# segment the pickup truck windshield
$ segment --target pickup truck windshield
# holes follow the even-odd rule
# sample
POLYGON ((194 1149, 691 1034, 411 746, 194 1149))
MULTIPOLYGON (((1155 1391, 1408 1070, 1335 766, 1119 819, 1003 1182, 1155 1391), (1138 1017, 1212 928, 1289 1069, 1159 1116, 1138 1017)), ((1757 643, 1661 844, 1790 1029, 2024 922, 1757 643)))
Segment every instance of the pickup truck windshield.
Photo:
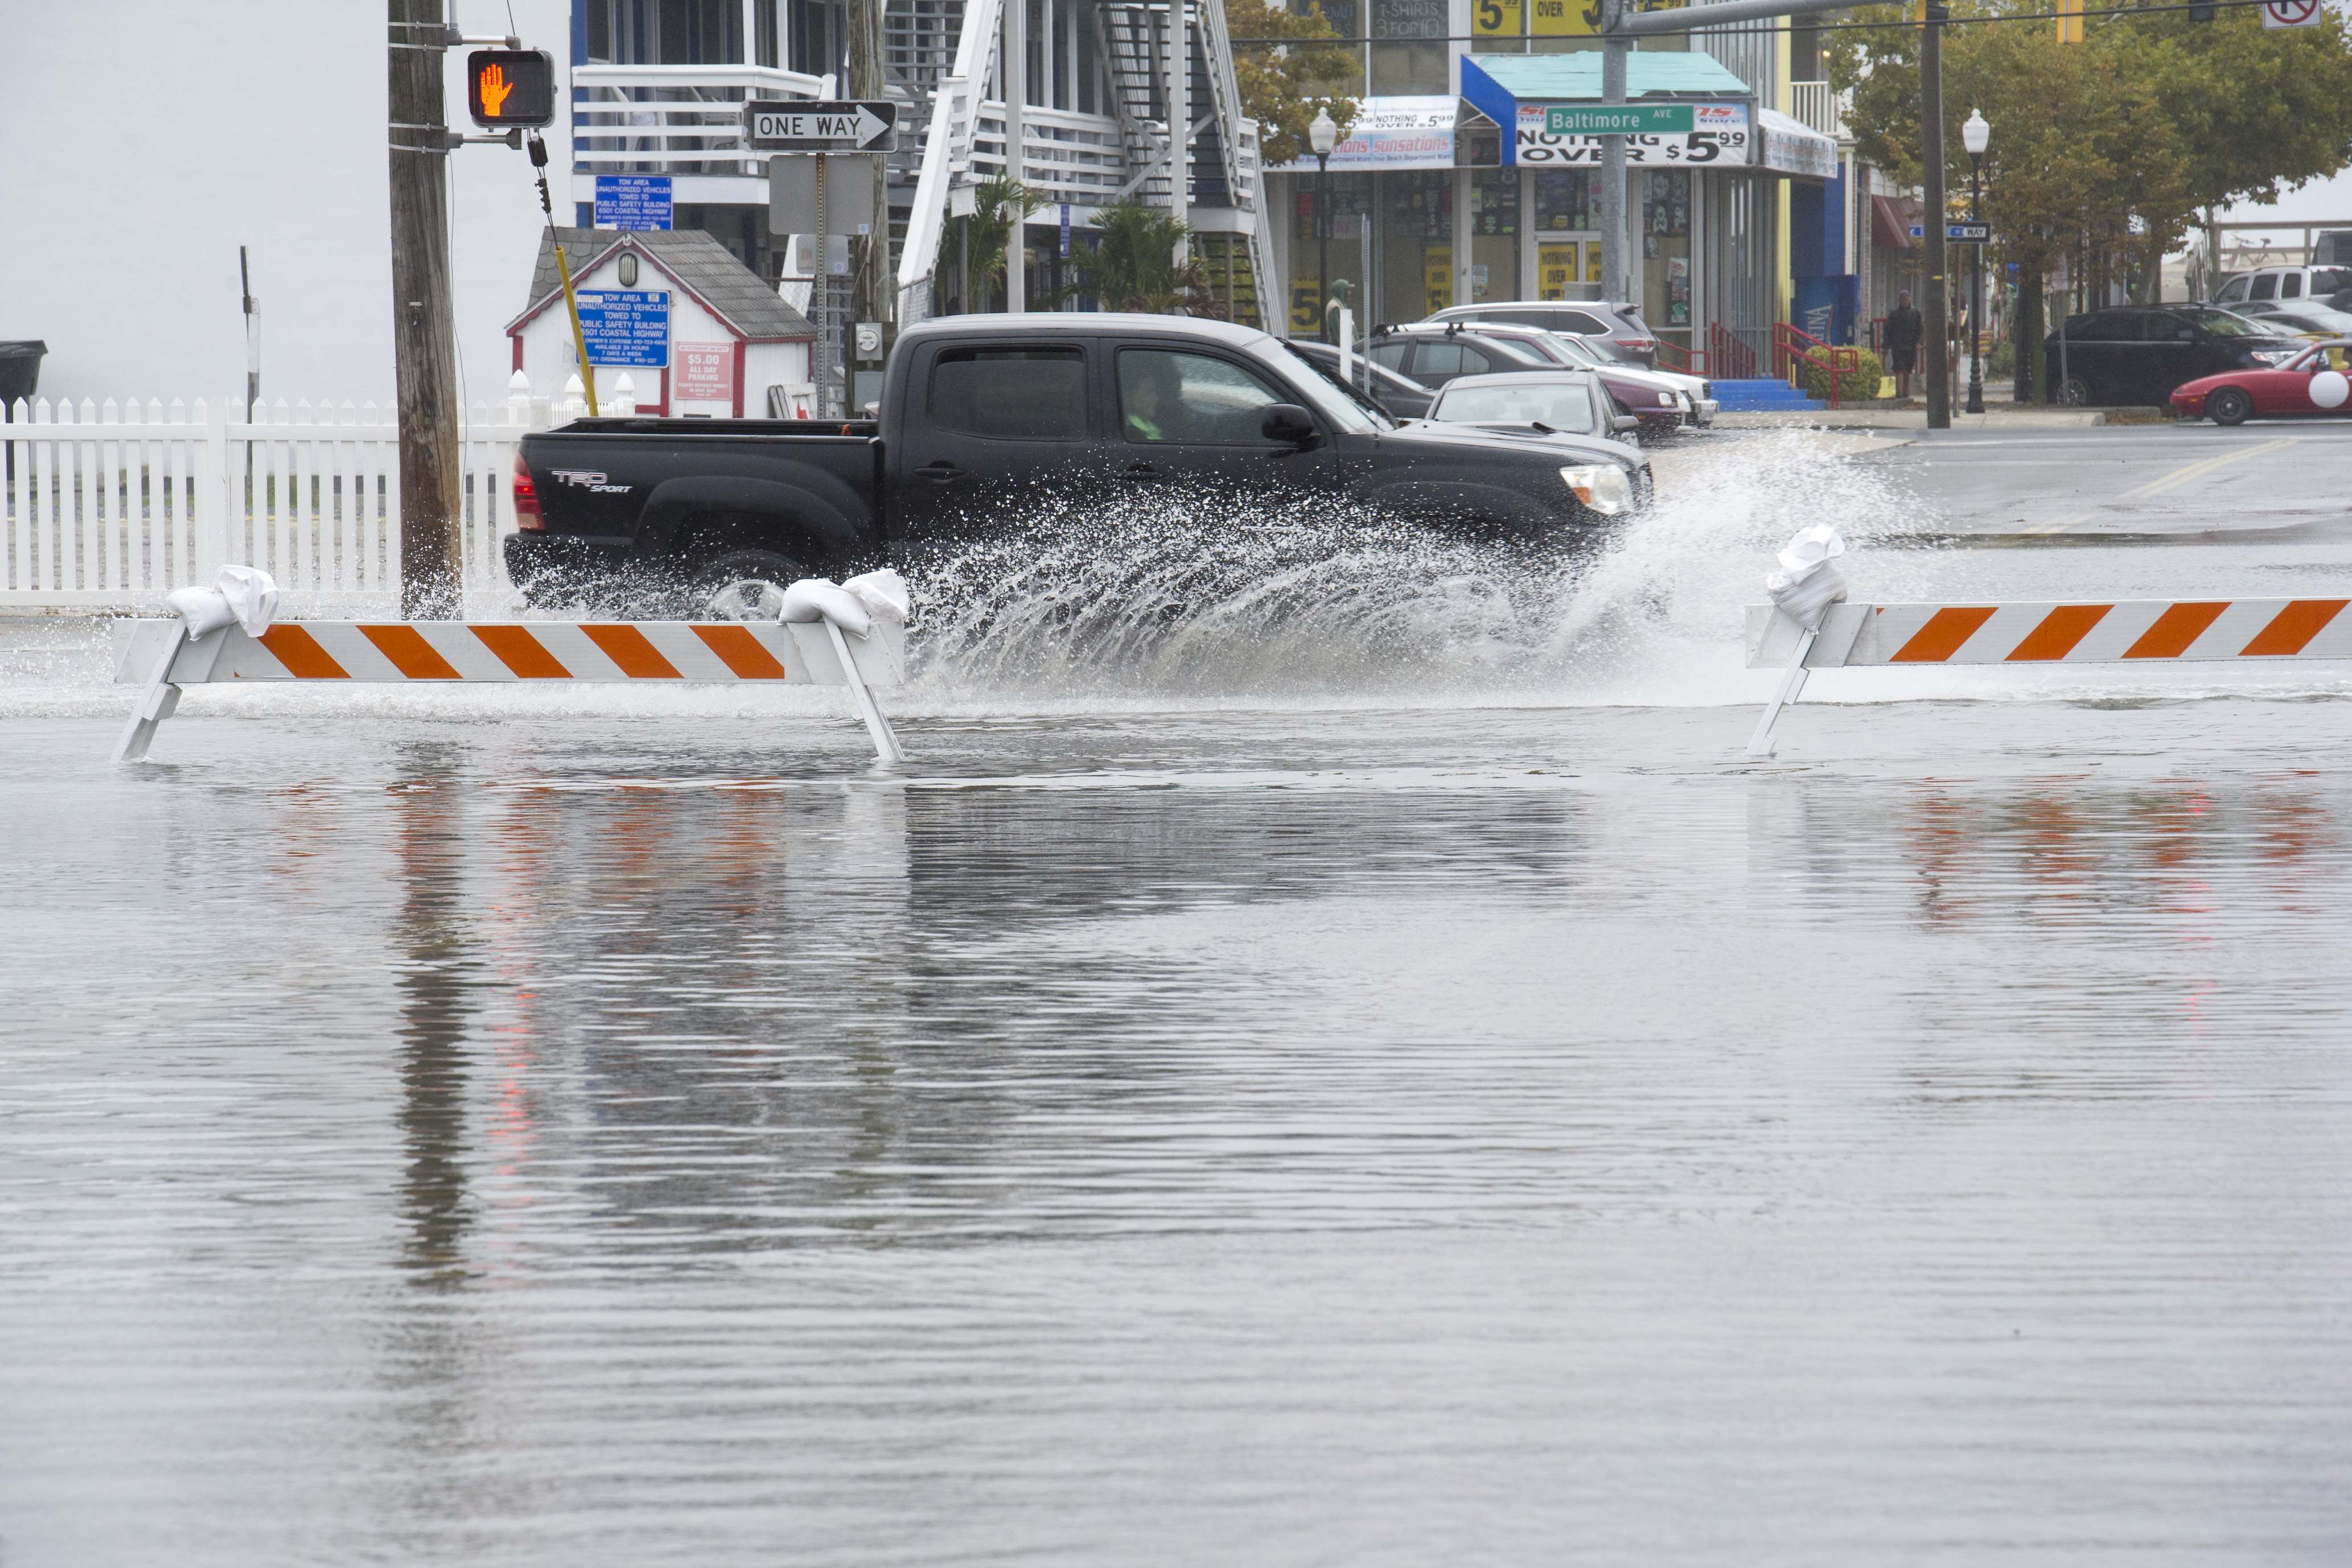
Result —
POLYGON ((1342 431, 1361 434, 1396 428, 1393 421, 1382 411, 1338 379, 1335 372, 1320 364, 1312 357, 1285 343, 1285 353, 1277 362, 1288 373, 1284 379, 1292 383, 1342 431), (1296 372, 1302 367, 1311 373, 1302 376, 1296 372))
POLYGON ((1540 423, 1555 431, 1594 434, 1598 429, 1592 396, 1581 379, 1564 379, 1548 385, 1456 385, 1447 388, 1432 409, 1429 417, 1445 423, 1520 425, 1540 423))

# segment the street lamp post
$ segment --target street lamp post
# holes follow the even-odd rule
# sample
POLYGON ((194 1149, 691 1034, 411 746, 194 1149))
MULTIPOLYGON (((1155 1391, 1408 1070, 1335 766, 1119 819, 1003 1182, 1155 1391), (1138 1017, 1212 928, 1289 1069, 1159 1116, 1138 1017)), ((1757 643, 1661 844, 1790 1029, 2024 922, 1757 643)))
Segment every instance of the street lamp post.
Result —
POLYGON ((1328 249, 1330 226, 1328 207, 1328 162, 1338 140, 1338 127, 1325 108, 1319 108, 1308 129, 1310 143, 1318 162, 1318 178, 1315 204, 1318 247, 1318 309, 1323 320, 1323 329, 1318 335, 1328 341, 1329 333, 1328 249))
MULTIPOLYGON (((1984 300, 1983 241, 1976 244, 1970 313, 1970 375, 1965 411, 1971 413, 1983 413, 1981 366, 1984 300)), ((1962 128, 1962 142, 1971 160, 1972 172, 1970 222, 1980 222, 1982 160, 1990 143, 1990 123, 1974 108, 1962 128)))

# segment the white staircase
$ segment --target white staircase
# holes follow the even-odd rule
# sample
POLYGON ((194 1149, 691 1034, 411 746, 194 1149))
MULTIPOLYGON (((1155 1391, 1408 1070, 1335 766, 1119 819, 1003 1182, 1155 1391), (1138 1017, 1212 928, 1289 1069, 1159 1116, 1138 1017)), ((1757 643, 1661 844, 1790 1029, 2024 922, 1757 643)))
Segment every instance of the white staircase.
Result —
MULTIPOLYGON (((1108 0, 1097 8, 1124 172, 1105 172, 1102 154, 1086 144, 1112 138, 1090 132, 1071 112, 1030 108, 1027 182, 1038 204, 1067 201, 1079 222, 1108 203, 1138 192, 1151 204, 1168 205, 1170 156, 1165 107, 1167 1, 1108 0)), ((899 321, 908 325, 926 318, 946 227, 949 193, 959 183, 1003 169, 1003 103, 985 96, 992 89, 1004 0, 963 0, 953 61, 930 89, 930 111, 898 266, 899 321), (983 136, 995 144, 982 152, 983 136)), ((1274 277, 1261 214, 1256 126, 1244 118, 1221 7, 1188 6, 1189 99, 1195 109, 1188 217, 1203 232, 1244 235, 1253 281, 1274 277)), ((925 83, 911 70, 904 79, 914 89, 925 83)))

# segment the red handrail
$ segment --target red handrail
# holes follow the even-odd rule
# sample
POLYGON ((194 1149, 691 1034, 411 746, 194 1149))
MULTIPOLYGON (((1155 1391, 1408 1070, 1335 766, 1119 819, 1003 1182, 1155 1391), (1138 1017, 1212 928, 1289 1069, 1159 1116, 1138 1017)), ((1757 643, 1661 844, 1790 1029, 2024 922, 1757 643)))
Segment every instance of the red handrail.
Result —
POLYGON ((1775 377, 1788 379, 1793 387, 1801 381, 1800 364, 1822 370, 1826 373, 1829 408, 1838 410, 1843 373, 1860 370, 1860 350, 1853 347, 1841 347, 1825 343, 1786 322, 1776 322, 1771 329, 1775 377))
POLYGON ((1756 375, 1756 357, 1753 350, 1717 322, 1709 327, 1709 361, 1717 377, 1723 380, 1751 379, 1756 375))
POLYGON ((1661 337, 1657 341, 1657 351, 1662 361, 1671 356, 1679 357, 1680 364, 1668 366, 1682 372, 1704 376, 1708 374, 1707 366, 1710 358, 1707 350, 1685 347, 1661 337))

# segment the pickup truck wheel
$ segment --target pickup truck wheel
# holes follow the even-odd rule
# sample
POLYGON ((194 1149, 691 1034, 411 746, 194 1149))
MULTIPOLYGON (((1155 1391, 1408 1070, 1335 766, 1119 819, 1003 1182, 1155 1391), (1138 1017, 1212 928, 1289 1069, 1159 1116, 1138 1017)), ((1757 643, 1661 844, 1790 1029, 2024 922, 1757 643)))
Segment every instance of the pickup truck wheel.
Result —
POLYGON ((802 564, 778 552, 756 549, 733 550, 701 564, 695 576, 692 594, 694 613, 700 618, 717 621, 775 622, 781 617, 783 590, 793 582, 809 575, 802 564))

